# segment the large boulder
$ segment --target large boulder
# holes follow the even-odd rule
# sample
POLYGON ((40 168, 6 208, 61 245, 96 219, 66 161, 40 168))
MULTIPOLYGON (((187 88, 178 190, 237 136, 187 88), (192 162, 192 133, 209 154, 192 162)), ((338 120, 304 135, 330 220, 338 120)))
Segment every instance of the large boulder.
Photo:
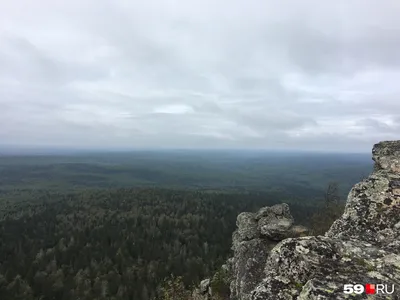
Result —
POLYGON ((308 230, 304 227, 300 226, 293 226, 294 221, 287 204, 281 204, 270 207, 265 207, 261 209, 256 213, 245 212, 240 214, 237 218, 237 229, 233 234, 233 244, 232 248, 234 252, 233 258, 228 261, 229 270, 233 279, 230 286, 232 299, 246 300, 251 298, 251 293, 264 276, 265 263, 271 249, 275 247, 277 243, 285 238, 304 234, 308 230))
POLYGON ((196 300, 211 300, 212 298, 211 284, 211 280, 209 279, 205 279, 201 281, 199 287, 193 290, 192 297, 191 299, 196 300))

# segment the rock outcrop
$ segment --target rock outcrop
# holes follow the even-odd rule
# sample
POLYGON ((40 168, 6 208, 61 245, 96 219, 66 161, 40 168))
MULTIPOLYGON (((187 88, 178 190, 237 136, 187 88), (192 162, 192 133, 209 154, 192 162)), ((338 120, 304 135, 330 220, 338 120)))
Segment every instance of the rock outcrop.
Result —
POLYGON ((192 296, 193 300, 211 300, 212 298, 211 281, 210 279, 205 279, 203 280, 202 280, 198 288, 197 288, 193 291, 192 296))
POLYGON ((237 229, 233 235, 233 244, 232 249, 234 253, 233 258, 229 260, 227 265, 234 281, 231 282, 231 297, 234 299, 250 299, 251 293, 264 275, 264 270, 266 258, 272 249, 282 240, 289 237, 299 236, 307 231, 304 227, 293 226, 294 221, 287 204, 279 204, 274 206, 262 208, 256 213, 243 212, 237 218, 237 229))
POLYGON ((231 299, 241 300, 318 299, 367 299, 366 293, 349 295, 342 292, 345 284, 388 284, 390 293, 394 284, 394 293, 383 295, 375 295, 373 299, 400 299, 400 141, 379 143, 373 147, 374 172, 366 179, 354 186, 349 195, 343 216, 335 222, 325 236, 298 237, 307 231, 302 227, 293 225, 293 219, 286 204, 277 205, 261 209, 258 213, 241 213, 237 219, 237 229, 233 235, 233 258, 228 261, 228 268, 232 277, 231 288, 231 299))

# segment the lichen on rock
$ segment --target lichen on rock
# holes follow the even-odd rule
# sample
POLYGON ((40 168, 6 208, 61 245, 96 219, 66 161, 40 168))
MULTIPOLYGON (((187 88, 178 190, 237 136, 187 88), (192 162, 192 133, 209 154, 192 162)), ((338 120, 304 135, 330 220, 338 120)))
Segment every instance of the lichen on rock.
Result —
POLYGON ((251 300, 272 299, 367 299, 365 294, 359 295, 347 295, 343 293, 344 284, 362 284, 373 283, 394 284, 396 288, 394 293, 390 295, 375 295, 375 299, 400 299, 400 196, 398 192, 400 177, 400 141, 379 143, 373 147, 374 172, 366 179, 355 185, 349 194, 343 216, 336 221, 324 236, 296 238, 284 240, 273 249, 266 260, 264 274, 256 288, 251 293, 251 300))
POLYGON ((280 204, 270 207, 265 207, 261 209, 256 213, 241 213, 237 219, 237 229, 233 235, 233 244, 232 248, 234 252, 233 258, 229 261, 230 271, 233 279, 231 283, 231 299, 235 299, 246 300, 251 298, 251 293, 264 276, 265 262, 272 248, 276 246, 278 242, 288 237, 299 236, 305 233, 307 229, 301 226, 293 226, 294 221, 287 204, 280 204))
POLYGON ((294 226, 288 205, 284 204, 263 208, 258 213, 244 213, 239 216, 237 222, 238 229, 233 235, 233 247, 234 255, 227 265, 233 279, 231 283, 231 299, 241 300, 318 299, 367 299, 366 295, 346 295, 343 291, 344 284, 363 284, 372 283, 395 284, 395 292, 390 295, 375 295, 375 299, 400 299, 400 141, 377 143, 373 149, 374 171, 370 176, 354 186, 348 197, 344 214, 335 222, 324 236, 314 236, 302 237, 308 230, 300 226, 294 226))

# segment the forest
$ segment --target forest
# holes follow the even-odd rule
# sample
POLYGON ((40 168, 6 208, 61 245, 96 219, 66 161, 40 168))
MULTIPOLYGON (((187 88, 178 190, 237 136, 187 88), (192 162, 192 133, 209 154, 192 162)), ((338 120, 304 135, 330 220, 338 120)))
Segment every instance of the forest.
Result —
POLYGON ((219 269, 230 254, 231 236, 235 228, 236 215, 244 211, 255 211, 261 207, 283 202, 289 203, 295 222, 311 227, 323 227, 328 215, 321 216, 321 211, 326 210, 326 189, 330 181, 339 203, 343 204, 345 189, 370 171, 371 163, 356 156, 334 156, 306 157, 299 155, 267 156, 259 154, 223 155, 195 153, 190 156, 180 156, 175 153, 149 154, 137 153, 133 155, 111 155, 60 157, 1 157, 0 165, 0 299, 42 299, 129 299, 142 300, 165 299, 165 284, 171 278, 179 278, 186 291, 219 269))

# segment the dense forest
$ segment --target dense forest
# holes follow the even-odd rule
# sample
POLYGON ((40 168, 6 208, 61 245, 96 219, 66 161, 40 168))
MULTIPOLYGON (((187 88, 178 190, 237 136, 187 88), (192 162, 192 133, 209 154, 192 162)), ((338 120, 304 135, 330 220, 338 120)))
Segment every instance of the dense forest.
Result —
POLYGON ((0 300, 126 299, 142 300, 165 299, 188 299, 176 297, 176 289, 181 290, 184 295, 203 278, 211 276, 218 270, 230 254, 231 240, 238 214, 244 211, 255 211, 261 207, 283 202, 289 203, 296 222, 314 228, 313 234, 322 233, 344 208, 339 200, 351 185, 370 170, 370 163, 354 156, 323 156, 307 158, 298 155, 266 157, 259 154, 226 156, 203 154, 189 157, 172 154, 139 154, 140 160, 119 155, 84 157, 4 157, 0 159, 0 300), (341 192, 336 185, 326 185, 334 179, 340 184, 341 192))
MULTIPOLYGON (((277 203, 276 199, 267 199, 260 193, 238 194, 167 190, 163 189, 116 189, 118 190, 84 192, 62 196, 44 194, 33 203, 7 204, 11 207, 3 207, 2 221, 0 223, 0 255, 1 259, 0 272, 0 299, 154 299, 164 279, 173 274, 181 275, 186 286, 194 284, 217 269, 224 261, 229 253, 237 214, 243 211, 253 211, 263 206, 277 203)), ((292 204, 292 210, 299 221, 305 221, 311 212, 309 207, 292 204)))
POLYGON ((0 156, 0 191, 14 191, 18 189, 32 190, 43 189, 59 191, 75 191, 79 189, 98 188, 162 187, 166 188, 235 191, 261 191, 275 194, 279 192, 280 197, 298 197, 309 201, 320 198, 321 193, 329 182, 340 182, 342 197, 346 194, 354 183, 358 182, 361 176, 369 174, 372 168, 372 162, 369 154, 292 153, 280 153, 256 151, 196 151, 144 151, 113 153, 99 153, 68 155, 0 156))

